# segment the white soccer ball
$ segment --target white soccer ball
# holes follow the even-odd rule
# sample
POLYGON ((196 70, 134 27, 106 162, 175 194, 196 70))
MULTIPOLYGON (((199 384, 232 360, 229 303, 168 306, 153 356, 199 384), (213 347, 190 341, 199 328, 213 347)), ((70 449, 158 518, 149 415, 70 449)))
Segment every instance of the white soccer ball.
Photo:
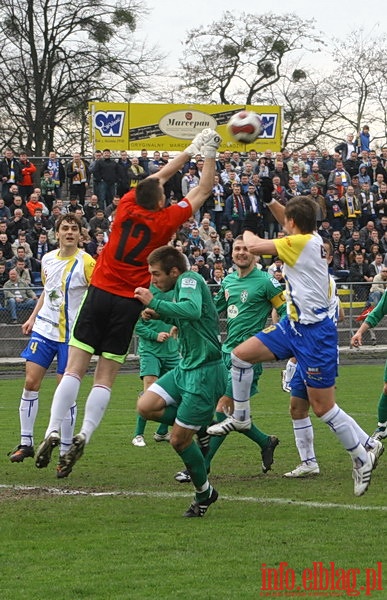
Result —
POLYGON ((236 141, 247 144, 255 141, 262 131, 262 125, 261 120, 258 114, 252 111, 243 110, 233 115, 228 122, 227 127, 230 134, 236 141))

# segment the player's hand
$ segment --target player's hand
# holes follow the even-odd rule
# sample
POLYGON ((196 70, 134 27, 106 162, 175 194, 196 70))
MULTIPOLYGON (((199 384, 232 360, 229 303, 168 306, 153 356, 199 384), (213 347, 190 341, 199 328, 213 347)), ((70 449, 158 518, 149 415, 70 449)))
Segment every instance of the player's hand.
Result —
POLYGON ((217 406, 216 409, 217 412, 222 412, 226 415, 228 416, 233 414, 234 410, 234 404, 233 399, 226 396, 223 396, 219 401, 217 406))
POLYGON ((178 336, 178 328, 176 326, 172 326, 169 333, 170 337, 173 337, 175 340, 178 336))
POLYGON ((257 230, 257 215, 254 213, 249 212, 251 213, 247 213, 243 221, 242 226, 242 233, 245 231, 250 231, 255 234, 257 230))
POLYGON ((272 180, 270 177, 261 177, 261 182, 262 196, 263 203, 269 204, 273 201, 272 193, 274 190, 274 188, 272 180))
POLYGON ((156 319, 160 319, 160 315, 155 311, 153 309, 147 308, 141 314, 143 320, 147 321, 156 319))
POLYGON ((151 293, 149 289, 140 287, 136 288, 134 293, 134 297, 140 301, 146 306, 151 302, 153 298, 153 294, 151 293))
POLYGON ((31 333, 33 326, 35 322, 35 318, 30 317, 26 322, 22 324, 22 331, 24 335, 28 335, 31 333))
POLYGON ((205 158, 215 158, 217 150, 221 144, 222 140, 221 136, 214 130, 210 129, 205 129, 202 131, 203 145, 201 148, 201 152, 205 158))
POLYGON ((358 331, 356 334, 355 333, 351 339, 351 346, 356 347, 360 347, 362 344, 362 336, 358 331))
POLYGON ((157 336, 157 342, 162 343, 169 339, 170 335, 169 333, 165 332, 159 332, 157 336))
POLYGON ((194 138, 191 143, 184 151, 185 153, 189 154, 190 158, 198 154, 201 154, 201 147, 203 146, 204 142, 202 135, 202 132, 199 132, 194 138))

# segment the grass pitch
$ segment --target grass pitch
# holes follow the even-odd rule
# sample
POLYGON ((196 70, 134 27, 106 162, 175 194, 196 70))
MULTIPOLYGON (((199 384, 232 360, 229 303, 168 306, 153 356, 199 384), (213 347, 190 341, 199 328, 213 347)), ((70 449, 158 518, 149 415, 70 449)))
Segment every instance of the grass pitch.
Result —
MULTIPOLYGON (((261 393, 252 401, 254 421, 264 430, 281 438, 273 470, 264 476, 261 472, 259 448, 241 434, 230 434, 212 463, 211 481, 221 496, 203 519, 185 519, 181 516, 193 497, 190 485, 175 482, 172 475, 183 466, 168 444, 153 442, 154 423, 147 424, 145 449, 131 446, 135 419, 135 400, 142 385, 137 375, 120 375, 115 385, 111 402, 104 419, 68 480, 55 479, 55 459, 48 469, 37 470, 30 458, 19 464, 11 464, 6 455, 19 441, 18 407, 23 380, 2 380, 0 406, 1 457, 0 462, 0 600, 78 600, 219 599, 355 597, 385 600, 387 596, 386 564, 385 523, 387 507, 385 491, 387 453, 374 473, 369 491, 361 498, 354 498, 350 460, 327 427, 314 418, 316 451, 321 469, 321 476, 303 480, 286 480, 281 475, 299 463, 288 411, 288 395, 280 390, 280 368, 267 368, 261 380, 261 393), (302 572, 320 568, 307 592, 303 590, 302 572), (321 569, 333 567, 335 575, 325 591, 321 569)), ((338 402, 370 433, 375 428, 377 403, 382 385, 383 365, 341 367, 337 390, 338 402)), ((35 447, 44 434, 55 380, 48 377, 43 386, 36 428, 35 447)), ((81 388, 78 420, 80 424, 91 379, 87 378, 81 388)))

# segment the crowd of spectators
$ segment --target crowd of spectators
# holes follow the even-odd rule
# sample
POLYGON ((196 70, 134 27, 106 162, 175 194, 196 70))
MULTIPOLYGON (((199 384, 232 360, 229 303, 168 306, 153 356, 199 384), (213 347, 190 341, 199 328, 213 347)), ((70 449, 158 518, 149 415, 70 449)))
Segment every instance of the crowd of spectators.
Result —
MULTIPOLYGON (((232 254, 233 239, 243 231, 243 220, 251 212, 256 216, 256 233, 267 238, 282 236, 283 232, 261 199, 261 178, 270 177, 273 183, 273 197, 285 205, 292 197, 304 195, 316 202, 318 232, 322 238, 330 240, 333 247, 332 272, 340 282, 356 282, 355 293, 358 299, 377 298, 387 279, 387 144, 379 153, 369 147, 369 129, 365 126, 357 140, 351 134, 330 153, 329 149, 273 152, 268 150, 259 155, 254 149, 244 155, 226 150, 219 152, 216 163, 217 172, 212 193, 201 210, 182 226, 171 241, 186 257, 187 267, 198 272, 212 285, 215 294, 226 273, 233 269, 232 254)), ((144 148, 138 156, 130 157, 125 150, 116 158, 110 150, 96 151, 89 162, 76 152, 67 162, 51 151, 39 171, 23 151, 18 157, 8 148, 0 162, 1 195, 0 200, 0 306, 8 306, 13 321, 17 320, 16 305, 31 308, 37 297, 31 290, 40 280, 39 272, 43 255, 56 247, 55 222, 60 213, 73 212, 81 219, 83 228, 82 247, 97 259, 108 239, 109 233, 120 198, 149 174, 158 172, 169 160, 169 152, 153 152, 152 157, 144 148)), ((176 203, 200 182, 204 159, 198 155, 165 185, 166 203, 176 203)), ((282 266, 276 257, 265 257, 265 261, 257 260, 258 268, 270 268, 272 275, 282 282, 282 266)))

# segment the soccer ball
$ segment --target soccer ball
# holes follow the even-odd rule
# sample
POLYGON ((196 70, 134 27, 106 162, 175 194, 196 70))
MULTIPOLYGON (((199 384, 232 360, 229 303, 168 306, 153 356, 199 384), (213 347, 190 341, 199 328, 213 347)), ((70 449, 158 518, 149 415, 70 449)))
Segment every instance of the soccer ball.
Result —
POLYGON ((247 144, 255 141, 262 131, 262 125, 261 120, 258 114, 254 112, 244 110, 233 115, 230 119, 227 125, 228 130, 231 135, 236 141, 247 144))

